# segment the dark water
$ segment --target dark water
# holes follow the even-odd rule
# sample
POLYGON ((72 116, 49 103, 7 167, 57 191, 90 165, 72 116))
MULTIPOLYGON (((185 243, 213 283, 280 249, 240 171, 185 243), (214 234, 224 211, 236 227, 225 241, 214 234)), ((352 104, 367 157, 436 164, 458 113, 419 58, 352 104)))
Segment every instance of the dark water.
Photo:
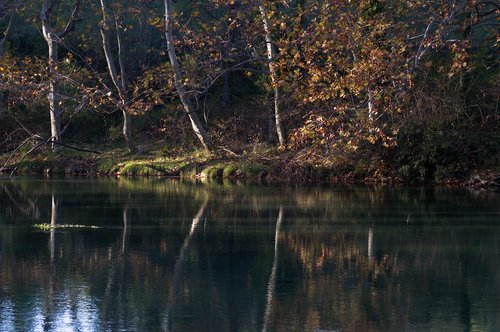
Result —
POLYGON ((321 187, 282 187, 184 183, 170 180, 80 179, 0 178, 0 331, 400 331, 500 331, 500 195, 438 188, 385 188, 353 186, 321 187), (40 223, 94 226, 42 230, 32 226, 40 223))

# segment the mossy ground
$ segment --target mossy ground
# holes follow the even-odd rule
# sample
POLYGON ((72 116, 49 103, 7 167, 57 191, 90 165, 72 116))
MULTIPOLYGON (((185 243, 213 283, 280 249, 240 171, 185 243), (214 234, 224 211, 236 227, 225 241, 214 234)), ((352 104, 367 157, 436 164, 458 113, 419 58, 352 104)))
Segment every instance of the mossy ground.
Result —
MULTIPOLYGON (((99 154, 69 150, 64 150, 58 154, 54 154, 47 150, 26 156, 18 155, 12 156, 0 155, 0 164, 3 173, 30 174, 55 174, 123 176, 176 177, 192 179, 246 179, 252 181, 262 181, 271 182, 290 181, 299 183, 318 182, 358 182, 413 183, 398 175, 398 171, 390 172, 389 168, 374 164, 366 165, 361 163, 353 164, 331 162, 327 163, 313 163, 307 160, 301 160, 295 156, 271 146, 265 146, 236 154, 230 151, 218 151, 210 154, 203 150, 168 152, 161 150, 148 150, 144 148, 140 149, 138 153, 131 153, 119 148, 109 148, 99 154)), ((434 183, 461 184, 469 178, 458 179, 442 177, 445 179, 434 183)))
POLYGON ((163 176, 193 178, 239 178, 262 179, 267 173, 267 166, 261 162, 252 160, 256 156, 229 156, 225 153, 209 153, 197 150, 180 155, 167 155, 160 151, 148 151, 142 150, 138 153, 130 153, 120 149, 113 149, 98 153, 85 153, 66 150, 56 155, 47 151, 34 154, 24 157, 19 155, 7 160, 9 156, 0 156, 0 166, 4 166, 2 172, 7 173, 15 170, 15 174, 40 174, 44 173, 53 174, 98 175, 123 176, 163 176))

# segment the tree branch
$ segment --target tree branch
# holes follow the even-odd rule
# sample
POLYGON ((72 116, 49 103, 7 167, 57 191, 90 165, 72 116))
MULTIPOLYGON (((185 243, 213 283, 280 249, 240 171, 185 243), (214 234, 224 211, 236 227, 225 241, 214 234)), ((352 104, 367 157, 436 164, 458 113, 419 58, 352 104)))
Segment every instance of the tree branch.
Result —
POLYGON ((76 0, 71 16, 64 30, 61 32, 57 34, 58 38, 61 39, 65 37, 68 33, 74 30, 75 25, 75 21, 76 21, 80 6, 81 0, 76 0))
POLYGON ((105 0, 100 0, 101 4, 102 18, 102 22, 100 30, 103 44, 103 49, 108 67, 108 70, 112 81, 118 91, 122 103, 125 103, 125 93, 124 88, 118 78, 117 70, 115 65, 113 59, 109 38, 109 27, 107 23, 108 18, 107 13, 107 9, 105 0))

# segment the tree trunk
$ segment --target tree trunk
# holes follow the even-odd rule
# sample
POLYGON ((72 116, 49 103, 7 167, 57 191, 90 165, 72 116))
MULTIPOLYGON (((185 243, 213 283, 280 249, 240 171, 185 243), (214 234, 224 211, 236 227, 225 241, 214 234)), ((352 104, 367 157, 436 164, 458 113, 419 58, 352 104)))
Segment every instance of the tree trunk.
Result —
POLYGON ((109 73, 113 83, 117 89, 120 100, 120 106, 123 116, 123 124, 122 131, 127 147, 130 152, 136 152, 136 147, 132 135, 132 118, 127 109, 128 100, 125 70, 123 56, 123 43, 119 31, 119 23, 115 15, 115 25, 117 37, 118 51, 118 60, 120 68, 120 73, 121 79, 119 80, 116 68, 113 59, 109 38, 109 26, 107 23, 108 18, 105 0, 101 0, 101 7, 103 22, 100 30, 103 44, 103 49, 105 56, 109 73))
POLYGON ((369 88, 368 90, 368 118, 370 123, 370 127, 372 125, 375 119, 376 113, 375 104, 374 106, 373 99, 373 94, 369 88))
POLYGON ((135 143, 132 136, 132 119, 131 114, 126 111, 127 110, 122 110, 123 118, 123 124, 122 133, 123 133, 126 144, 127 147, 130 152, 135 152, 136 148, 135 143))
POLYGON ((47 41, 49 52, 49 72, 50 78, 48 99, 49 103, 50 123, 52 142, 52 151, 57 152, 61 150, 62 146, 63 145, 57 144, 62 142, 61 135, 61 118, 59 90, 59 84, 57 75, 58 59, 58 43, 56 38, 51 32, 47 41))
POLYGON ((115 14, 115 24, 117 40, 118 50, 118 58, 120 69, 120 79, 122 90, 123 118, 123 126, 122 130, 126 143, 127 147, 130 152, 134 152, 137 150, 132 135, 132 117, 130 113, 127 109, 127 106, 130 100, 129 101, 127 90, 127 82, 125 65, 124 56, 124 44, 121 38, 120 32, 120 28, 118 20, 115 14))
POLYGON ((61 116, 59 90, 59 86, 57 70, 58 66, 58 42, 65 37, 69 32, 73 31, 76 18, 80 5, 81 0, 76 0, 71 16, 63 31, 54 34, 50 25, 50 16, 51 6, 55 5, 55 3, 49 4, 49 0, 44 0, 40 16, 42 24, 42 32, 48 46, 49 60, 49 72, 50 78, 48 98, 49 104, 50 119, 52 147, 52 151, 57 152, 62 149, 62 145, 57 143, 62 143, 61 134, 61 124, 60 126, 61 116))
POLYGON ((267 49, 268 60, 268 64, 271 80, 274 90, 274 110, 275 124, 279 142, 281 146, 285 144, 285 138, 283 132, 281 121, 281 113, 279 104, 280 102, 280 92, 278 84, 278 80, 275 62, 276 53, 271 33, 271 25, 268 16, 267 11, 262 3, 258 6, 262 17, 265 33, 265 37, 267 49))
POLYGON ((165 33, 167 44, 167 50, 169 57, 169 59, 174 71, 174 84, 183 105, 185 113, 188 115, 194 132, 206 150, 209 151, 213 150, 213 145, 207 133, 201 123, 183 85, 183 80, 180 66, 178 62, 173 39, 173 27, 172 23, 173 9, 171 0, 164 0, 165 11, 166 29, 165 33))

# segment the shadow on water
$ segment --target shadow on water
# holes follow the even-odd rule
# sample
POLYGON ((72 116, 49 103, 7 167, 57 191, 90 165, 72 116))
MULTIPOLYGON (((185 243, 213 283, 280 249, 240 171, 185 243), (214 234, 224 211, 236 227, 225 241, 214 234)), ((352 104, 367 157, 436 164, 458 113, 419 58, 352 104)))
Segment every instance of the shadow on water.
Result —
POLYGON ((355 331, 422 330, 491 330, 500 324, 500 241, 500 198, 496 195, 438 188, 391 188, 358 186, 310 187, 188 183, 168 180, 54 178, 0 179, 0 317, 0 331, 21 330, 110 330, 219 331, 332 330, 355 331), (88 226, 75 228, 51 227, 44 231, 32 227, 39 224, 88 226))

